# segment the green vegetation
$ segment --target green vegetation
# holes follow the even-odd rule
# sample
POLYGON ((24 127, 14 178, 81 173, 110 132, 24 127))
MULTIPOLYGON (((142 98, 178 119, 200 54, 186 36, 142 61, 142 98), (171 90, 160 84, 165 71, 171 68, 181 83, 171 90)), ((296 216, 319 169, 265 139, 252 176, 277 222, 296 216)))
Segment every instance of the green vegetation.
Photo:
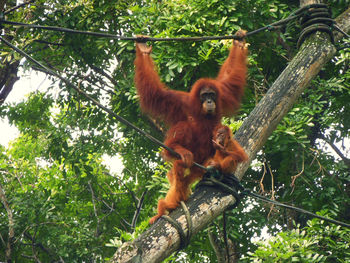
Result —
MULTIPOLYGON (((159 147, 129 128, 115 121, 85 98, 52 76, 52 85, 44 92, 34 92, 17 104, 0 104, 0 116, 19 128, 20 134, 8 147, 0 146, 0 261, 25 262, 103 262, 111 257, 121 243, 133 239, 148 228, 148 219, 155 214, 156 202, 167 190, 166 172, 168 168, 161 159, 159 147), (120 157, 124 167, 121 173, 112 173, 102 160, 105 155, 120 157)), ((279 125, 262 149, 243 179, 244 186, 255 190, 269 197, 345 222, 350 221, 350 136, 350 50, 344 49, 325 67, 279 125), (342 154, 329 152, 330 147, 336 147, 342 154)), ((245 0, 210 0, 119 1, 77 0, 73 1, 53 0, 38 0, 8 14, 6 20, 131 36, 140 34, 158 37, 229 35, 241 28, 251 31, 286 17, 298 8, 299 1, 245 0)), ((133 78, 134 43, 90 36, 39 30, 3 25, 4 35, 11 42, 60 74, 121 116, 161 140, 164 127, 140 113, 133 78)), ((292 212, 247 198, 234 212, 228 212, 228 237, 234 244, 242 262, 349 262, 350 231, 315 219, 309 221, 305 215, 292 212), (265 226, 271 238, 259 243, 251 241, 260 236, 265 226)), ((274 32, 263 32, 250 37, 249 76, 242 108, 234 120, 225 120, 236 128, 246 117, 297 52, 296 45, 299 29, 298 23, 294 21, 274 32)), ((157 64, 163 81, 172 89, 186 90, 201 76, 214 76, 227 55, 231 41, 207 41, 203 42, 153 42, 153 57, 157 64)), ((178 262, 217 262, 217 258, 208 238, 208 229, 196 235, 189 246, 178 254, 178 262)), ((3 70, 15 65, 27 74, 34 66, 0 42, 1 82, 11 75, 3 76, 3 70)), ((332 1, 333 18, 347 9, 346 1, 332 1)), ((210 228, 221 243, 222 219, 218 218, 210 228)), ((6 11, 17 1, 6 1, 6 11)))

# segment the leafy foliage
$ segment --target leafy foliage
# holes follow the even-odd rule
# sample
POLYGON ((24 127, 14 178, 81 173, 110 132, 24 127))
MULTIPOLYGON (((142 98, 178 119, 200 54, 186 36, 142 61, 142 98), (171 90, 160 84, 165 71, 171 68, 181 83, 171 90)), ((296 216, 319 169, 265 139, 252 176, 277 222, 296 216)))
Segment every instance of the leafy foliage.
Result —
MULTIPOLYGON (((253 253, 248 253, 248 256, 242 262, 302 262, 348 262, 350 259, 349 247, 350 233, 348 229, 343 229, 339 226, 329 226, 318 220, 314 219, 308 222, 308 226, 301 230, 297 228, 289 232, 283 232, 279 233, 274 237, 262 242, 258 242, 259 246, 257 250, 253 253)), ((327 214, 324 209, 321 214, 327 214)))
MULTIPOLYGON (((116 246, 135 238, 146 229, 149 217, 154 214, 157 201, 167 189, 165 175, 168 167, 161 161, 158 146, 110 117, 85 98, 51 76, 52 83, 45 92, 34 92, 21 102, 0 105, 0 115, 18 128, 22 134, 7 147, 1 146, 0 163, 0 186, 6 194, 1 198, 0 215, 0 261, 9 260, 8 251, 13 262, 50 261, 81 262, 103 262, 113 255, 116 246), (123 167, 121 173, 111 172, 103 160, 107 155, 120 157, 123 167), (12 211, 13 224, 5 205, 12 211)), ((245 186, 277 200, 293 204, 313 212, 320 211, 339 220, 349 221, 349 191, 350 179, 349 168, 350 92, 349 49, 343 49, 322 71, 275 130, 243 179, 245 186), (337 153, 330 153, 329 148, 337 148, 337 153)), ((5 15, 7 20, 129 36, 140 34, 158 37, 219 35, 233 34, 239 27, 250 31, 287 17, 298 8, 299 1, 245 0, 188 1, 184 0, 147 1, 38 0, 5 15)), ((60 74, 121 116, 161 140, 165 127, 156 120, 152 120, 140 113, 133 81, 134 43, 90 36, 24 28, 4 25, 5 37, 35 58, 60 74)), ((314 220, 310 221, 303 215, 247 199, 237 209, 228 213, 228 238, 235 243, 240 258, 260 262, 293 261, 318 262, 345 262, 349 260, 349 231, 314 220), (252 242, 262 236, 265 228, 272 238, 260 243, 252 242)), ((297 52, 296 45, 299 27, 295 21, 275 31, 262 33, 250 37, 249 74, 244 103, 235 120, 225 120, 235 131, 297 52)), ((162 79, 171 89, 188 90, 195 80, 203 76, 214 76, 227 55, 230 41, 208 41, 204 42, 158 42, 153 44, 153 55, 162 79)), ((207 237, 208 231, 214 231, 222 247, 224 242, 220 235, 223 218, 218 218, 212 227, 196 235, 190 246, 178 255, 178 262, 215 262, 217 257, 207 237)), ((5 67, 5 62, 19 62, 22 57, 1 43, 1 68, 5 67)), ((346 1, 331 1, 333 15, 338 15, 348 7, 346 1)), ((41 71, 24 59, 19 66, 26 72, 33 68, 41 71)), ((13 6, 15 1, 7 1, 6 11, 13 6)))

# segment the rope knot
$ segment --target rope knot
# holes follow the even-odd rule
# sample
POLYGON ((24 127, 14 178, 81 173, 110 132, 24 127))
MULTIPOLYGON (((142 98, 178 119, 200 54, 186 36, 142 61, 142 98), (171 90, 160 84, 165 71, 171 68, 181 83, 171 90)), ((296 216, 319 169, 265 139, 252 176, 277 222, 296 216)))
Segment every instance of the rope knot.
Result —
POLYGON ((233 174, 224 174, 219 171, 214 167, 207 167, 207 171, 204 175, 202 180, 197 184, 197 187, 206 186, 218 188, 224 192, 233 195, 233 196, 236 200, 235 204, 231 207, 228 209, 232 209, 236 207, 240 204, 241 200, 242 197, 245 196, 246 189, 240 184, 240 182, 237 177, 233 174))

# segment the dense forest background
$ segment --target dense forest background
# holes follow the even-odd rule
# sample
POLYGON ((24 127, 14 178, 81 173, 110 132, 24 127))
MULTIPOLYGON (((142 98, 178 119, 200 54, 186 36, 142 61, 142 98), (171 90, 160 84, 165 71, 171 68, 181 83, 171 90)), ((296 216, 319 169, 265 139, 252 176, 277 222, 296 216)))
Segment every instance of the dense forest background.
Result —
MULTIPOLYGON (((134 239, 149 227, 148 219, 155 214, 157 202, 166 192, 168 185, 165 174, 169 168, 161 159, 159 147, 130 128, 118 122, 65 83, 29 61, 4 44, 0 42, 0 116, 18 128, 20 135, 7 146, 0 146, 0 261, 15 262, 103 262, 109 259, 122 243, 134 239), (42 92, 33 92, 17 103, 7 103, 6 98, 19 78, 34 71, 46 73, 51 84, 42 92), (119 157, 123 166, 121 172, 111 172, 101 156, 119 157)), ((242 181, 244 186, 272 199, 294 205, 315 213, 346 222, 350 222, 350 48, 341 48, 301 96, 270 137, 251 165, 242 181)), ((231 35, 241 28, 250 31, 287 17, 299 7, 299 1, 245 0, 214 0, 114 1, 78 0, 74 1, 52 0, 33 0, 15 8, 17 1, 1 1, 0 8, 5 20, 127 36, 141 34, 156 37, 231 35)), ((165 126, 140 113, 133 78, 134 74, 135 42, 107 38, 34 29, 1 24, 3 38, 20 48, 118 114, 162 141, 165 126)), ((246 198, 234 211, 227 211, 227 234, 235 254, 231 259, 249 262, 350 262, 350 229, 326 223, 295 212, 246 198)), ((298 51, 296 43, 301 29, 297 20, 274 31, 265 31, 248 38, 249 46, 249 75, 242 107, 236 117, 224 120, 235 132, 298 51)), ((187 91, 198 78, 205 76, 214 77, 228 54, 231 40, 215 40, 199 42, 153 42, 153 57, 158 66, 161 78, 170 88, 187 91)), ((220 251, 214 249, 210 241, 214 237, 218 246, 224 248, 222 216, 205 230, 195 236, 187 248, 168 259, 177 262, 220 262, 220 251)), ((334 18, 349 8, 349 1, 328 1, 334 18)), ((336 47, 346 46, 350 40, 344 38, 336 47)))

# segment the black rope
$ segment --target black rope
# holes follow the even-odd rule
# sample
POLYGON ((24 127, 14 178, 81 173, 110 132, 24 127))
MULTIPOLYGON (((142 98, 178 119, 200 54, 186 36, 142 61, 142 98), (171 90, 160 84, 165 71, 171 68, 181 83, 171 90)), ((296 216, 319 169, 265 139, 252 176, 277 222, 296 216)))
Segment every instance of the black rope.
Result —
POLYGON ((350 44, 345 44, 345 45, 338 47, 337 46, 337 51, 338 51, 350 48, 350 44))
POLYGON ((36 29, 42 29, 52 31, 69 33, 80 34, 89 35, 97 37, 102 37, 115 39, 120 40, 136 40, 136 37, 128 37, 120 36, 102 32, 98 32, 84 31, 66 28, 54 26, 45 26, 33 24, 30 24, 18 22, 1 19, 0 22, 1 23, 16 26, 26 27, 36 29))
POLYGON ((187 242, 189 245, 190 241, 190 240, 192 236, 193 228, 193 224, 191 216, 187 206, 186 205, 184 201, 181 201, 180 203, 184 212, 188 226, 187 241, 189 242, 187 242))
POLYGON ((306 38, 313 33, 318 31, 327 33, 330 37, 332 43, 334 44, 334 38, 332 29, 333 29, 335 22, 331 17, 331 13, 329 7, 325 4, 317 4, 313 5, 309 5, 303 8, 303 15, 300 21, 302 28, 297 44, 298 49, 306 38))
MULTIPOLYGON (((305 39, 311 34, 317 31, 325 32, 330 36, 332 44, 334 44, 334 38, 332 30, 333 28, 348 37, 350 36, 348 34, 335 25, 335 21, 331 17, 331 13, 329 7, 325 4, 311 4, 298 9, 290 14, 287 18, 278 21, 250 32, 247 32, 245 38, 266 30, 271 31, 278 29, 281 26, 286 24, 295 19, 301 17, 300 22, 303 28, 297 43, 297 47, 299 48, 305 39)), ((97 32, 76 30, 72 29, 54 26, 47 26, 10 21, 4 19, 4 13, 0 13, 0 25, 5 24, 16 26, 28 27, 28 28, 48 30, 60 32, 79 34, 89 35, 97 37, 103 37, 118 40, 125 40, 141 42, 172 41, 203 41, 210 40, 233 39, 240 39, 237 35, 219 36, 186 37, 177 37, 161 38, 141 36, 129 37, 106 33, 107 32, 97 32)), ((32 1, 30 1, 24 4, 28 4, 32 1)))
MULTIPOLYGON (((129 37, 112 34, 101 32, 84 31, 66 28, 54 26, 45 26, 41 25, 18 22, 6 20, 0 17, 0 23, 16 26, 26 27, 36 29, 40 29, 61 32, 88 35, 98 37, 102 37, 114 39, 119 40, 125 40, 143 42, 150 41, 148 42, 165 41, 201 41, 212 40, 235 39, 240 39, 237 35, 219 36, 212 36, 190 37, 171 37, 167 38, 145 37, 141 36, 137 37, 129 37)), ((301 14, 293 14, 286 18, 278 21, 250 32, 247 32, 246 37, 248 37, 263 31, 267 30, 271 31, 276 29, 280 26, 286 24, 291 21, 301 16, 301 14)))
POLYGON ((215 167, 207 167, 207 172, 203 175, 203 179, 196 185, 196 189, 202 187, 202 186, 206 186, 218 188, 222 191, 228 194, 230 194, 235 198, 236 202, 231 206, 226 209, 233 209, 237 207, 240 203, 243 196, 241 193, 243 193, 244 188, 240 183, 236 176, 229 174, 223 174, 218 171, 215 167))
POLYGON ((191 218, 190 213, 187 207, 183 201, 180 202, 180 203, 184 211, 188 227, 188 229, 187 236, 178 222, 169 216, 167 215, 163 215, 162 218, 169 222, 177 231, 179 235, 180 239, 180 243, 179 250, 186 248, 189 244, 192 236, 193 223, 191 218))
MULTIPOLYGON (((295 19, 301 17, 301 21, 305 27, 298 42, 298 48, 306 37, 313 32, 318 31, 322 31, 327 32, 331 37, 333 43, 334 40, 331 28, 334 28, 345 35, 349 36, 338 27, 336 28, 334 24, 334 20, 330 18, 331 15, 328 6, 325 4, 311 4, 298 9, 290 14, 287 18, 280 20, 255 30, 246 33, 246 37, 254 35, 265 30, 272 31, 277 29, 281 26, 286 24, 295 19), (310 24, 318 26, 306 27, 310 24)), ((14 26, 28 27, 28 28, 48 30, 52 31, 88 35, 92 36, 109 38, 117 40, 123 40, 143 42, 170 41, 202 41, 211 40, 234 39, 240 39, 237 35, 219 36, 184 37, 173 37, 163 38, 139 36, 135 37, 130 37, 112 34, 104 32, 95 32, 78 30, 55 26, 48 26, 11 21, 4 19, 4 15, 13 10, 9 10, 4 13, 0 14, 0 24, 6 24, 14 26)), ((31 1, 24 3, 28 5, 31 1)), ((20 7, 24 4, 17 6, 20 7)))
POLYGON ((333 25, 333 28, 344 35, 345 36, 350 39, 350 35, 348 34, 336 25, 333 25))
MULTIPOLYGON (((166 38, 148 37, 130 37, 112 34, 104 32, 98 32, 86 31, 78 30, 55 26, 48 26, 11 21, 3 19, 3 16, 0 16, 0 23, 15 26, 28 27, 28 28, 48 30, 52 31, 69 33, 89 35, 92 36, 109 38, 117 40, 124 40, 144 42, 149 41, 149 42, 164 41, 202 41, 211 40, 234 39, 238 39, 240 38, 234 35, 220 36, 212 36, 190 37, 170 37, 166 38)), ((303 17, 301 21, 313 19, 317 19, 315 20, 307 22, 314 24, 317 22, 325 22, 333 24, 333 20, 328 16, 329 10, 327 4, 313 4, 300 8, 292 13, 286 18, 275 22, 250 32, 247 32, 246 37, 251 36, 263 31, 267 30, 269 31, 276 30, 279 26, 284 25, 297 18, 303 17)), ((25 4, 31 3, 30 2, 24 3, 25 4)))
POLYGON ((331 223, 350 228, 350 224, 340 221, 336 220, 321 216, 303 209, 301 208, 289 205, 276 201, 270 199, 255 193, 251 191, 246 189, 246 194, 257 199, 274 204, 278 206, 279 206, 297 211, 301 213, 309 215, 309 216, 317 218, 322 220, 327 221, 331 223))
POLYGON ((183 248, 187 247, 188 243, 187 242, 188 238, 187 240, 185 233, 182 228, 180 224, 175 220, 169 216, 167 215, 163 215, 162 218, 166 220, 168 222, 177 230, 178 234, 179 234, 180 242, 179 250, 183 249, 183 248))
POLYGON ((285 204, 265 197, 253 192, 249 189, 245 188, 239 181, 237 177, 233 174, 221 174, 214 168, 209 170, 205 175, 202 181, 196 185, 202 186, 200 185, 213 186, 218 187, 225 192, 233 195, 236 200, 236 202, 233 207, 235 207, 239 204, 242 197, 247 195, 252 197, 275 205, 294 210, 299 212, 331 223, 350 228, 350 224, 318 215, 314 213, 308 211, 301 208, 285 204), (220 180, 216 179, 216 178, 220 177, 220 180))
MULTIPOLYGON (((348 34, 336 25, 333 25, 333 28, 345 36, 350 42, 350 35, 348 34)), ((350 48, 350 43, 346 42, 344 43, 342 44, 344 45, 339 46, 341 45, 335 46, 337 47, 337 51, 343 50, 349 48, 350 48)))
POLYGON ((296 10, 297 11, 292 12, 297 15, 300 14, 305 13, 303 12, 308 11, 308 9, 313 8, 328 8, 328 5, 327 4, 319 3, 317 4, 313 4, 307 5, 296 10))
MULTIPOLYGON (((162 147, 178 158, 181 158, 180 154, 179 154, 172 149, 167 146, 160 141, 144 131, 128 121, 100 103, 78 87, 73 84, 68 80, 49 68, 42 64, 38 61, 33 58, 24 51, 18 48, 12 44, 2 37, 0 35, 0 41, 1 41, 8 46, 26 58, 30 61, 43 69, 48 73, 58 78, 64 82, 68 86, 72 88, 80 94, 87 98, 89 100, 95 105, 103 110, 120 122, 136 131, 140 134, 148 138, 149 140, 162 147)), ((207 168, 195 162, 193 165, 198 167, 204 170, 207 170, 207 168)))

